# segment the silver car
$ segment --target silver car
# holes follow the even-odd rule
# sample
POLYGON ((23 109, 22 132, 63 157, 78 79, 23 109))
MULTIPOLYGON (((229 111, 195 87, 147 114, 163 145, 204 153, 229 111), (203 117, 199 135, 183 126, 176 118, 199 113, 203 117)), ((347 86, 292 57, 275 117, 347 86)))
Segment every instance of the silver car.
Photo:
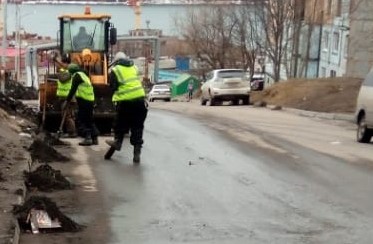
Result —
POLYGON ((160 84, 158 85, 154 85, 148 95, 148 98, 149 102, 153 102, 155 100, 159 100, 170 101, 171 99, 171 90, 169 86, 164 84, 160 84))
POLYGON ((363 143, 369 143, 373 135, 373 68, 368 74, 365 79, 360 89, 357 100, 356 115, 356 122, 358 126, 357 131, 357 141, 363 143))
POLYGON ((208 73, 206 77, 206 82, 204 82, 201 88, 202 93, 201 98, 201 105, 205 105, 208 101, 210 106, 212 106, 220 104, 224 101, 232 101, 233 105, 238 105, 241 99, 243 105, 248 105, 250 101, 250 83, 248 79, 245 71, 241 69, 217 69, 208 73))

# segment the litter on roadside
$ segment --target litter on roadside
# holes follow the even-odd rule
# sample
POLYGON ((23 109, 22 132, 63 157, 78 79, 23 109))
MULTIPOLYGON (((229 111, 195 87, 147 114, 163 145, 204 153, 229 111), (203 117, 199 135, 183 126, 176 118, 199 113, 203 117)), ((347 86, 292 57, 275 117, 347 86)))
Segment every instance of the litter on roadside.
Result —
POLYGON ((61 224, 58 219, 56 219, 52 220, 46 211, 42 210, 31 209, 31 210, 28 217, 28 221, 27 221, 31 226, 31 230, 33 234, 37 234, 39 233, 39 229, 62 228, 61 224))

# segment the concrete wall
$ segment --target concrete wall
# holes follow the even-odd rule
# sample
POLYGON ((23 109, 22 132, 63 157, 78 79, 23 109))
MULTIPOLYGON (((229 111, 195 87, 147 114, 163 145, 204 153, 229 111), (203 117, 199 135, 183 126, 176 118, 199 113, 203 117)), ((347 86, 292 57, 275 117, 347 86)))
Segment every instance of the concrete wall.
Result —
POLYGON ((349 45, 347 65, 347 70, 346 75, 350 77, 363 78, 366 76, 373 64, 373 0, 351 0, 350 17, 350 26, 349 45))

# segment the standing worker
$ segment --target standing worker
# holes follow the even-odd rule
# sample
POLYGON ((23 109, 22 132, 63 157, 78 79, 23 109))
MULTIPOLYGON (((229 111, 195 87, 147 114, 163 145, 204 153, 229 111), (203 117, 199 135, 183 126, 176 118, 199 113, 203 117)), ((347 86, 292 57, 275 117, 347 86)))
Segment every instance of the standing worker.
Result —
POLYGON ((98 130, 94 124, 93 117, 94 101, 95 99, 93 87, 91 83, 90 79, 84 71, 80 69, 79 65, 72 63, 67 66, 69 72, 72 76, 72 85, 64 105, 66 107, 67 103, 70 103, 72 99, 75 95, 78 106, 78 120, 81 124, 83 128, 85 139, 78 144, 82 146, 98 145, 98 130))
POLYGON ((62 106, 66 100, 68 95, 71 88, 72 82, 71 75, 68 70, 61 68, 59 71, 58 75, 57 88, 56 95, 58 98, 59 102, 62 112, 62 116, 65 116, 65 123, 66 131, 69 137, 76 137, 77 133, 76 132, 75 119, 75 115, 76 101, 74 97, 69 104, 69 106, 63 106, 65 107, 63 110, 62 106))
POLYGON ((188 102, 189 102, 191 101, 193 97, 194 85, 192 79, 190 82, 189 80, 188 87, 188 102))
POLYGON ((144 124, 147 114, 147 108, 145 98, 145 91, 142 85, 142 83, 138 75, 138 71, 132 60, 128 59, 126 55, 122 52, 118 52, 115 56, 114 61, 114 65, 109 75, 110 86, 113 91, 112 101, 116 104, 116 122, 114 128, 114 140, 106 141, 107 144, 119 151, 121 148, 125 133, 130 130, 130 143, 134 146, 133 157, 133 163, 140 163, 140 157, 143 140, 143 134, 144 124))

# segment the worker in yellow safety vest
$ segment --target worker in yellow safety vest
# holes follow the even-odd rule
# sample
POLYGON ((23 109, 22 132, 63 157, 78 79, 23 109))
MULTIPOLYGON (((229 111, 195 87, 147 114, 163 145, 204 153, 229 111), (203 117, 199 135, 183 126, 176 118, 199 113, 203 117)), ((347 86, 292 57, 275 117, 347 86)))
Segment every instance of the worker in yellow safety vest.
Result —
MULTIPOLYGON (((68 70, 61 68, 58 73, 57 76, 58 77, 57 84, 57 88, 56 95, 58 98, 61 108, 62 108, 62 103, 63 105, 65 100, 66 101, 68 94, 71 88, 72 82, 71 75, 68 70)), ((66 129, 67 135, 69 137, 77 137, 75 121, 75 116, 76 102, 73 98, 69 105, 64 108, 66 109, 62 109, 62 117, 63 116, 65 116, 64 124, 66 129)))
POLYGON ((109 76, 110 88, 111 86, 113 92, 112 101, 117 105, 116 121, 114 127, 114 140, 106 141, 109 145, 119 151, 121 148, 124 136, 126 132, 130 131, 130 142, 133 147, 133 162, 139 164, 140 160, 141 149, 144 142, 143 139, 143 134, 144 124, 147 114, 147 104, 145 100, 145 91, 142 85, 142 83, 138 75, 138 71, 132 60, 128 59, 126 55, 122 52, 118 52, 115 56, 109 76))
POLYGON ((78 122, 82 124, 83 132, 85 139, 78 144, 82 146, 98 145, 98 131, 94 123, 93 116, 94 105, 95 97, 93 87, 90 79, 88 75, 75 63, 70 63, 67 68, 69 72, 72 76, 72 84, 66 100, 67 103, 70 103, 74 96, 75 96, 78 106, 78 122))

